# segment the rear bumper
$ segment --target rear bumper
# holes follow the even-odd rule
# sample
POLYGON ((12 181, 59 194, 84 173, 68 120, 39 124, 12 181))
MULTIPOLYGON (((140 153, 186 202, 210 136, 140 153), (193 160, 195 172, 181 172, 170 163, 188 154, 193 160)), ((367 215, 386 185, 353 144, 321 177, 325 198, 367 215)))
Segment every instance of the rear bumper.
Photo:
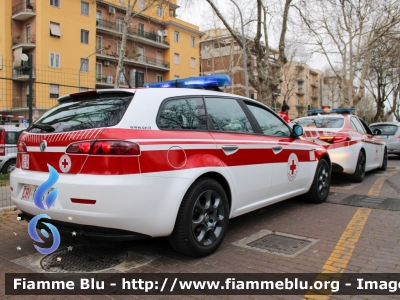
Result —
POLYGON ((400 154, 400 141, 394 141, 396 142, 391 142, 387 143, 388 154, 400 154))
POLYGON ((174 227, 177 214, 181 201, 190 183, 189 179, 173 177, 147 177, 139 174, 129 175, 79 175, 59 174, 59 179, 55 185, 59 188, 58 196, 53 205, 45 211, 41 210, 30 200, 22 200, 23 186, 28 185, 39 186, 48 179, 49 173, 22 170, 17 168, 10 175, 11 199, 21 211, 28 215, 36 215, 44 213, 50 217, 52 221, 59 221, 62 228, 67 228, 71 236, 71 228, 80 229, 86 236, 89 232, 94 236, 100 226, 103 236, 105 228, 127 231, 133 233, 133 239, 138 234, 153 237, 166 236, 170 235, 174 227), (72 202, 71 198, 96 200, 95 204, 85 204, 72 202))
MULTIPOLYGON (((70 237, 76 236, 77 237, 82 237, 98 241, 126 241, 142 239, 150 238, 150 236, 134 232, 124 230, 108 228, 103 227, 86 225, 66 222, 49 219, 46 219, 45 222, 54 225, 60 233, 62 235, 70 237)), ((23 212, 18 215, 22 220, 29 221, 35 216, 27 213, 23 212)), ((47 229, 47 227, 43 225, 39 222, 37 226, 38 229, 47 229)))

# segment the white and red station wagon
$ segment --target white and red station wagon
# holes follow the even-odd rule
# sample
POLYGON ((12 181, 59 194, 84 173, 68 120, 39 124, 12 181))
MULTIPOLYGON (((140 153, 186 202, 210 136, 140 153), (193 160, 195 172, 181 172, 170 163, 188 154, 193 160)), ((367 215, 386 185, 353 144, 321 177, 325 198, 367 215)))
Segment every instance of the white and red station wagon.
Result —
MULTIPOLYGON (((303 134, 302 126, 291 127, 267 107, 256 101, 235 95, 201 89, 169 88, 147 88, 143 89, 100 90, 72 94, 59 98, 58 105, 47 112, 20 135, 16 169, 12 172, 10 182, 12 199, 20 210, 24 219, 28 220, 41 212, 33 203, 33 194, 36 188, 49 178, 48 163, 59 173, 57 200, 46 212, 52 218, 45 221, 55 225, 61 233, 82 235, 89 237, 113 238, 121 240, 167 236, 174 249, 189 256, 203 256, 211 253, 219 247, 226 232, 229 219, 301 194, 310 202, 321 203, 327 199, 330 187, 331 162, 327 150, 323 147, 299 138, 303 134)), ((208 81, 200 80, 208 88, 220 83, 221 74, 208 81)), ((196 78, 190 78, 189 86, 195 84, 196 78)))

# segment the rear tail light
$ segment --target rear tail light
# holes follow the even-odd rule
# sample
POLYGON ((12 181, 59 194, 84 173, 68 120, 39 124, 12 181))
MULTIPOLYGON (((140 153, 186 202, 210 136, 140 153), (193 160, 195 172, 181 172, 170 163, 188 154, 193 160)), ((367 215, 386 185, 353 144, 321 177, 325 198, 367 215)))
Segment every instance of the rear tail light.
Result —
POLYGON ((140 155, 140 148, 138 144, 131 142, 115 140, 99 140, 97 141, 89 141, 74 143, 69 146, 66 151, 68 153, 84 154, 101 155, 140 155))
POLYGON ((2 129, 0 133, 0 156, 4 156, 5 154, 5 129, 2 129))
POLYGON ((18 153, 22 153, 27 152, 27 148, 25 143, 20 141, 18 141, 17 146, 17 151, 18 153))
POLYGON ((400 141, 400 136, 398 136, 397 140, 400 141))
POLYGON ((351 139, 351 137, 347 135, 339 134, 334 135, 336 136, 322 136, 318 137, 318 139, 329 143, 336 143, 350 141, 351 139))

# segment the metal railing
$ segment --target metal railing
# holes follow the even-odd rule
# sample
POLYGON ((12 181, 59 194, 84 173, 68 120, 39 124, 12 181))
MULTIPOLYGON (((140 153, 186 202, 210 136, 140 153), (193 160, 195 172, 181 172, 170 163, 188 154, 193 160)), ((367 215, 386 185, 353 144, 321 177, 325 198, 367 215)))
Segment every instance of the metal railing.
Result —
POLYGON ((167 61, 162 60, 151 57, 138 54, 136 56, 132 57, 127 56, 127 60, 133 60, 140 63, 145 63, 149 65, 151 65, 159 67, 168 68, 170 67, 170 63, 167 61))
MULTIPOLYGON (((154 32, 149 32, 135 28, 128 28, 128 34, 132 36, 136 36, 145 38, 164 45, 169 45, 169 43, 165 41, 163 36, 161 36, 154 32)), ((97 18, 96 23, 97 27, 111 30, 116 31, 122 33, 122 28, 123 28, 119 23, 106 20, 98 19, 97 18)))
POLYGON ((36 38, 35 34, 28 34, 30 35, 24 34, 20 34, 18 35, 17 35, 12 38, 12 42, 13 46, 18 44, 22 44, 26 43, 35 44, 36 42, 36 38))
POLYGON ((35 10, 35 2, 31 1, 24 1, 20 3, 14 6, 13 5, 12 11, 12 15, 15 15, 21 12, 34 12, 35 10))
MULTIPOLYGON (((13 70, 13 78, 19 78, 24 77, 22 78, 29 77, 29 67, 27 66, 20 66, 18 67, 14 67, 13 70)), ((35 77, 35 68, 33 68, 32 73, 34 79, 35 77)))

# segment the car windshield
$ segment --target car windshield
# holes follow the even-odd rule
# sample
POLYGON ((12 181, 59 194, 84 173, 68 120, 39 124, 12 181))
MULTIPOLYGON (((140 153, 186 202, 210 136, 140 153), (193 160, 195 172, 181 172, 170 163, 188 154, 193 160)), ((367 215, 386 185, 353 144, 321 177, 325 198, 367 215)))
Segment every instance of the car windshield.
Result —
POLYGON ((381 124, 383 125, 374 125, 370 126, 371 130, 380 129, 382 131, 382 135, 394 135, 398 129, 398 126, 394 125, 385 124, 387 125, 381 124))
POLYGON ((120 122, 133 97, 124 95, 121 97, 116 96, 100 99, 79 101, 79 98, 74 99, 74 102, 63 103, 58 105, 46 113, 36 122, 29 127, 27 131, 35 133, 48 132, 65 132, 88 129, 113 126, 120 122))
POLYGON ((291 123, 300 125, 304 128, 342 128, 344 124, 344 118, 342 117, 327 117, 315 116, 317 117, 309 118, 305 118, 297 119, 291 123))

